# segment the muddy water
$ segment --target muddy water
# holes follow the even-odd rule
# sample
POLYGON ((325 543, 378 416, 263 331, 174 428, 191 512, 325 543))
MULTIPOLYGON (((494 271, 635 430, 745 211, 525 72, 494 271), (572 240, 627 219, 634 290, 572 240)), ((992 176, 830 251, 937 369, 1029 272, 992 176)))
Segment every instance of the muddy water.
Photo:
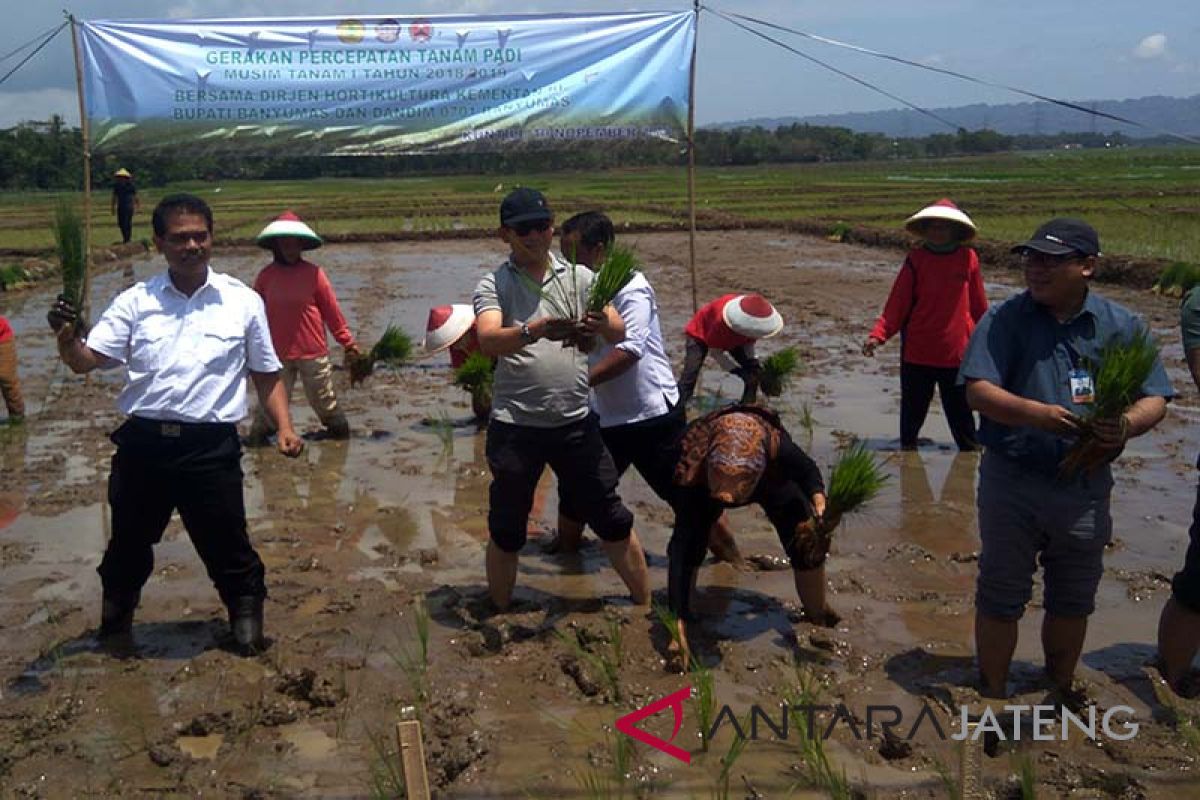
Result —
MULTIPOLYGON (((432 784, 445 797, 585 797, 588 781, 612 782, 616 717, 697 680, 663 673, 663 640, 650 613, 630 605, 598 546, 571 557, 542 556, 537 542, 556 520, 556 486, 549 475, 540 486, 513 614, 490 617, 482 596, 488 477, 482 433, 470 422, 466 395, 451 386, 444 356, 375 374, 364 388, 338 387, 356 431, 350 442, 313 441, 296 462, 257 450, 243 457, 251 534, 268 567, 268 654, 248 661, 226 653, 222 609, 177 519, 168 529, 138 613, 133 651, 108 654, 95 643, 99 586, 94 570, 108 532, 104 490, 119 374, 76 378, 57 365, 43 319, 52 290, 0 298, 16 330, 31 418, 23 430, 0 432, 0 690, 0 787, 29 796, 206 794, 222 796, 388 796, 396 781, 394 721, 414 712, 424 721, 432 784), (555 632, 620 662, 619 702, 609 702, 602 677, 555 632), (422 653, 418 599, 428 609, 427 668, 422 653)), ((700 296, 757 289, 777 301, 790 325, 760 350, 796 345, 807 368, 778 406, 796 438, 826 467, 846 434, 862 436, 886 458, 890 479, 882 497, 839 529, 829 567, 833 603, 845 619, 832 631, 799 623, 790 572, 707 565, 702 571, 697 653, 711 672, 716 700, 743 719, 754 703, 770 711, 790 698, 799 670, 818 679, 818 703, 844 703, 863 725, 868 705, 897 705, 909 724, 927 703, 950 732, 948 713, 971 698, 971 611, 978 539, 974 505, 976 456, 955 453, 939 408, 932 408, 919 453, 897 452, 898 366, 894 343, 869 360, 857 350, 890 285, 899 256, 799 237, 725 233, 700 237, 700 296)), ((1100 706, 1129 705, 1143 728, 1134 741, 1043 743, 1027 746, 1046 794, 1184 796, 1194 755, 1168 723, 1144 667, 1170 576, 1182 560, 1194 489, 1196 395, 1181 367, 1174 301, 1102 287, 1148 316, 1182 396, 1158 430, 1132 443, 1117 472, 1115 535, 1080 673, 1100 706)), ((501 257, 493 242, 336 246, 319 251, 357 336, 369 344, 393 321, 418 339, 430 305, 468 301, 474 282, 501 257)), ((882 796, 936 796, 942 790, 936 766, 958 764, 958 746, 920 727, 907 754, 880 755, 880 739, 858 739, 843 719, 826 750, 851 781, 882 796)), ((699 709, 689 704, 676 742, 694 752, 690 767, 635 743, 624 785, 651 797, 709 797, 733 734, 726 723, 706 754, 696 733, 699 709)), ((781 743, 763 727, 729 773, 732 794, 805 795, 806 778, 795 733, 781 743)), ((682 360, 682 328, 690 312, 684 236, 633 236, 659 295, 672 359, 682 360)), ((636 475, 621 485, 647 549, 655 588, 664 587, 670 515, 636 475)), ((1013 684, 1020 703, 1041 699, 1038 594, 1022 625, 1013 684)), ((775 535, 759 511, 739 509, 732 517, 743 552, 780 555, 775 535)), ((261 250, 219 252, 219 267, 249 281, 263 262, 261 250)), ((736 398, 741 384, 709 368, 701 388, 705 403, 736 398)), ((1012 293, 1015 274, 991 270, 987 288, 994 301, 1012 293)), ((982 776, 992 788, 1004 786, 1011 762, 988 758, 982 776)), ((110 299, 129 279, 118 272, 98 277, 94 296, 110 299)), ((316 417, 302 403, 292 406, 301 431, 317 432, 316 417)), ((670 734, 669 712, 642 724, 665 739, 670 734)), ((139 279, 162 267, 150 259, 135 265, 139 279)))

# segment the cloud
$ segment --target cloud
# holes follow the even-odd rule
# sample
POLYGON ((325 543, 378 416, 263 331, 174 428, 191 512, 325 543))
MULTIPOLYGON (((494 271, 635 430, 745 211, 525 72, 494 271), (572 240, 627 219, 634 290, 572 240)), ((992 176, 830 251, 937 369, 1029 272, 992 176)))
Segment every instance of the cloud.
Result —
POLYGON ((32 120, 43 121, 47 119, 53 114, 60 114, 70 126, 79 126, 78 102, 75 90, 49 88, 40 90, 11 92, 0 92, 0 128, 11 127, 19 123, 32 120))
POLYGON ((1145 37, 1141 41, 1133 50, 1133 55, 1137 58, 1147 60, 1162 58, 1167 54, 1167 38, 1165 34, 1157 33, 1145 37))

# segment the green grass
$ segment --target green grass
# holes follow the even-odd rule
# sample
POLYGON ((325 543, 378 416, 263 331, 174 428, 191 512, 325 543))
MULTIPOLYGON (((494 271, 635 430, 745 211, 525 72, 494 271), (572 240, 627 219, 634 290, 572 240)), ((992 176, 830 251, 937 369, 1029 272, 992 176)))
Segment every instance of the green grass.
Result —
MULTIPOLYGON (((1195 188, 1200 148, 1182 147, 1020 153, 936 160, 771 165, 698 169, 696 176, 697 212, 701 224, 789 223, 817 219, 829 235, 843 235, 851 226, 900 231, 905 218, 938 197, 948 195, 973 216, 983 240, 1013 243, 1026 239, 1043 220, 1060 215, 1084 217, 1100 231, 1104 253, 1200 263, 1200 216, 1195 213, 1195 188)), ((284 208, 294 208, 323 235, 461 231, 482 235, 495 230, 499 198, 515 181, 546 191, 560 217, 601 206, 619 227, 670 224, 681 228, 687 223, 686 174, 681 168, 664 167, 519 175, 505 180, 497 191, 497 175, 372 179, 333 178, 303 181, 194 181, 140 189, 144 209, 135 220, 135 240, 148 235, 149 209, 168 192, 189 191, 206 199, 214 208, 217 240, 249 239, 284 208)), ((49 228, 56 199, 75 193, 0 192, 0 248, 48 252, 54 247, 49 228)), ((107 244, 116 233, 103 193, 94 193, 92 208, 94 240, 107 244)))

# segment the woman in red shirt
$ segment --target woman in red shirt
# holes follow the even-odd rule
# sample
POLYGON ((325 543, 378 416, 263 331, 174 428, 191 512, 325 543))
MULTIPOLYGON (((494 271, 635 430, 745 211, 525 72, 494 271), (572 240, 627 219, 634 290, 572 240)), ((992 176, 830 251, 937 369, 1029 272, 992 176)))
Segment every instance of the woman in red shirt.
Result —
POLYGON ((710 349, 717 350, 738 365, 729 371, 743 380, 744 386, 740 404, 751 404, 755 402, 762 368, 754 352, 754 341, 779 334, 784 325, 781 314, 760 294, 726 294, 699 309, 685 327, 685 360, 678 383, 679 395, 677 406, 683 414, 694 391, 701 369, 710 349))
POLYGON ((877 347, 899 332, 901 336, 901 449, 915 449, 936 385, 952 436, 961 451, 977 450, 976 423, 965 397, 965 387, 956 385, 957 375, 971 332, 988 307, 976 252, 964 244, 976 236, 975 223, 949 199, 942 199, 916 213, 906 221, 906 229, 923 242, 910 250, 893 285, 883 311, 862 348, 864 355, 873 356, 877 347))
MULTIPOLYGON (((349 357, 357 357, 359 351, 339 306, 336 295, 324 271, 302 257, 303 252, 320 247, 323 241, 290 210, 265 227, 256 240, 260 247, 273 250, 275 260, 261 271, 253 287, 263 297, 274 348, 283 365, 282 376, 289 398, 297 377, 301 380, 307 399, 331 438, 346 439, 351 434, 347 418, 340 408, 333 388, 332 369, 326 337, 326 326, 349 357)), ((251 429, 248 443, 261 446, 271 432, 270 423, 260 407, 251 429)))
POLYGON ((9 424, 18 424, 23 421, 25 408, 19 382, 15 338, 11 327, 6 319, 0 315, 0 394, 3 398, 7 411, 9 424))

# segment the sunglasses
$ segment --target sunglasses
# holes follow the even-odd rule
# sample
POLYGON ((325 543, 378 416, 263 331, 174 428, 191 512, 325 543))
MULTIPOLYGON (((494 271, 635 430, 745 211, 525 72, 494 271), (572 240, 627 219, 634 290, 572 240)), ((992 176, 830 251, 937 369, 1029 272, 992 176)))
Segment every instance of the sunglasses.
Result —
POLYGON ((523 237, 534 231, 540 232, 544 232, 551 226, 551 222, 547 220, 538 220, 536 221, 524 222, 518 223, 512 226, 512 230, 519 236, 523 237))

